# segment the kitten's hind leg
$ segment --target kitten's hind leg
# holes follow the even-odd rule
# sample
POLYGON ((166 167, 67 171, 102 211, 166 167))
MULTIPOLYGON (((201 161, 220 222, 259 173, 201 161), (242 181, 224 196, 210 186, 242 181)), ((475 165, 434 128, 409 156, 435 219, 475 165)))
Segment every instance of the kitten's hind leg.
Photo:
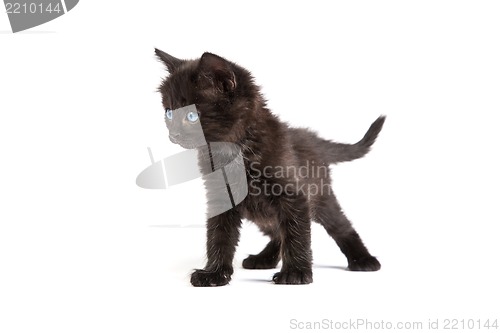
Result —
POLYGON ((330 190, 330 193, 321 196, 315 206, 315 210, 314 219, 321 224, 325 228, 327 232, 335 241, 348 260, 348 269, 352 271, 375 271, 379 270, 381 266, 378 260, 369 253, 358 234, 352 226, 351 222, 347 218, 343 212, 334 194, 330 190))
POLYGON ((251 255, 246 258, 243 262, 243 267, 247 269, 271 269, 276 267, 279 262, 280 258, 280 249, 281 243, 278 238, 273 238, 271 235, 271 240, 266 246, 259 254, 255 255, 251 255))

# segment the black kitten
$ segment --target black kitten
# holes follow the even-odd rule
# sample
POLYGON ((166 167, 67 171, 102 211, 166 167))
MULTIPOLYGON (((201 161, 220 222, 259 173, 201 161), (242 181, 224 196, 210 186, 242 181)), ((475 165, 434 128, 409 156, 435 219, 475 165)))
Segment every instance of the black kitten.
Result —
POLYGON ((200 123, 207 142, 228 142, 236 144, 242 151, 249 193, 244 200, 233 208, 207 220, 207 263, 204 269, 195 270, 190 277, 193 286, 220 286, 229 283, 233 270, 232 264, 242 219, 246 218, 256 223, 262 232, 270 238, 270 242, 259 254, 250 256, 243 261, 243 267, 249 269, 274 269, 282 259, 282 270, 274 275, 273 281, 278 284, 307 284, 312 282, 311 219, 320 223, 335 241, 347 258, 349 269, 355 271, 377 271, 381 266, 377 259, 370 254, 342 210, 330 187, 329 165, 363 157, 369 150, 382 128, 385 119, 382 115, 372 124, 362 139, 357 144, 343 144, 320 138, 315 133, 305 129, 289 127, 270 112, 263 97, 249 72, 243 68, 214 54, 205 53, 197 60, 180 60, 156 49, 156 54, 167 67, 170 76, 163 81, 160 87, 164 107, 170 115, 167 120, 171 141, 187 148, 193 148, 189 135, 191 123, 184 117, 171 117, 180 108, 194 104, 198 113, 186 116, 200 123))

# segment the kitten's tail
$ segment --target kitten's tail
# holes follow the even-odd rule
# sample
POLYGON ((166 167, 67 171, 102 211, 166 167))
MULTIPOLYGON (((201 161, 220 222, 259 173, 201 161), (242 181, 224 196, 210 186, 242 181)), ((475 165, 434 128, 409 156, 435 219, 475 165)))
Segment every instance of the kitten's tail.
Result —
POLYGON ((324 150, 325 156, 328 163, 332 164, 349 161, 361 158, 369 152, 371 146, 372 146, 381 130, 385 121, 385 116, 379 116, 371 125, 368 130, 360 141, 354 144, 346 144, 323 140, 321 144, 325 149, 324 150))

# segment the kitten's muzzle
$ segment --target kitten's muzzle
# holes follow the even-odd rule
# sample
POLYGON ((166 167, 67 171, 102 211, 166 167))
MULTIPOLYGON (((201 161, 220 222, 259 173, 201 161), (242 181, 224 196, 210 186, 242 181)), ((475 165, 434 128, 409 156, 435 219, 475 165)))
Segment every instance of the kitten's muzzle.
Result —
POLYGON ((183 139, 184 138, 180 135, 169 135, 169 138, 172 143, 179 145, 184 148, 187 149, 193 149, 199 146, 190 140, 187 141, 183 139))
POLYGON ((180 134, 170 134, 169 137, 170 141, 175 144, 179 144, 180 134))

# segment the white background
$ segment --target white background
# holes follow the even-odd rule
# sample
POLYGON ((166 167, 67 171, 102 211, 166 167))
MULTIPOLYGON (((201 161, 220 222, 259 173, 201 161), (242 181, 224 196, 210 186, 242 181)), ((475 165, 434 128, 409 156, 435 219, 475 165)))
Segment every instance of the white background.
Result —
POLYGON ((425 329, 428 319, 491 319, 499 316, 499 175, 500 5, 494 1, 434 1, 270 2, 168 1, 82 1, 65 16, 23 33, 11 34, 6 14, 0 14, 0 332, 289 332, 291 318, 301 321, 365 319, 376 321, 423 321, 425 329), (334 188, 346 212, 369 248, 382 262, 382 270, 375 273, 345 272, 346 261, 332 240, 315 224, 313 230, 314 284, 306 286, 276 286, 269 282, 275 270, 244 271, 240 261, 250 253, 258 253, 267 241, 250 222, 245 224, 235 261, 235 272, 231 285, 219 288, 192 288, 189 283, 190 270, 204 266, 204 228, 167 228, 168 224, 203 224, 204 206, 202 189, 196 181, 163 191, 143 190, 135 185, 135 176, 150 164, 146 147, 151 146, 157 160, 180 150, 168 142, 157 85, 166 73, 152 52, 155 46, 178 57, 194 58, 209 50, 251 69, 275 113, 292 125, 312 127, 326 138, 355 143, 379 114, 387 114, 387 122, 372 152, 364 159, 333 167, 334 188))

